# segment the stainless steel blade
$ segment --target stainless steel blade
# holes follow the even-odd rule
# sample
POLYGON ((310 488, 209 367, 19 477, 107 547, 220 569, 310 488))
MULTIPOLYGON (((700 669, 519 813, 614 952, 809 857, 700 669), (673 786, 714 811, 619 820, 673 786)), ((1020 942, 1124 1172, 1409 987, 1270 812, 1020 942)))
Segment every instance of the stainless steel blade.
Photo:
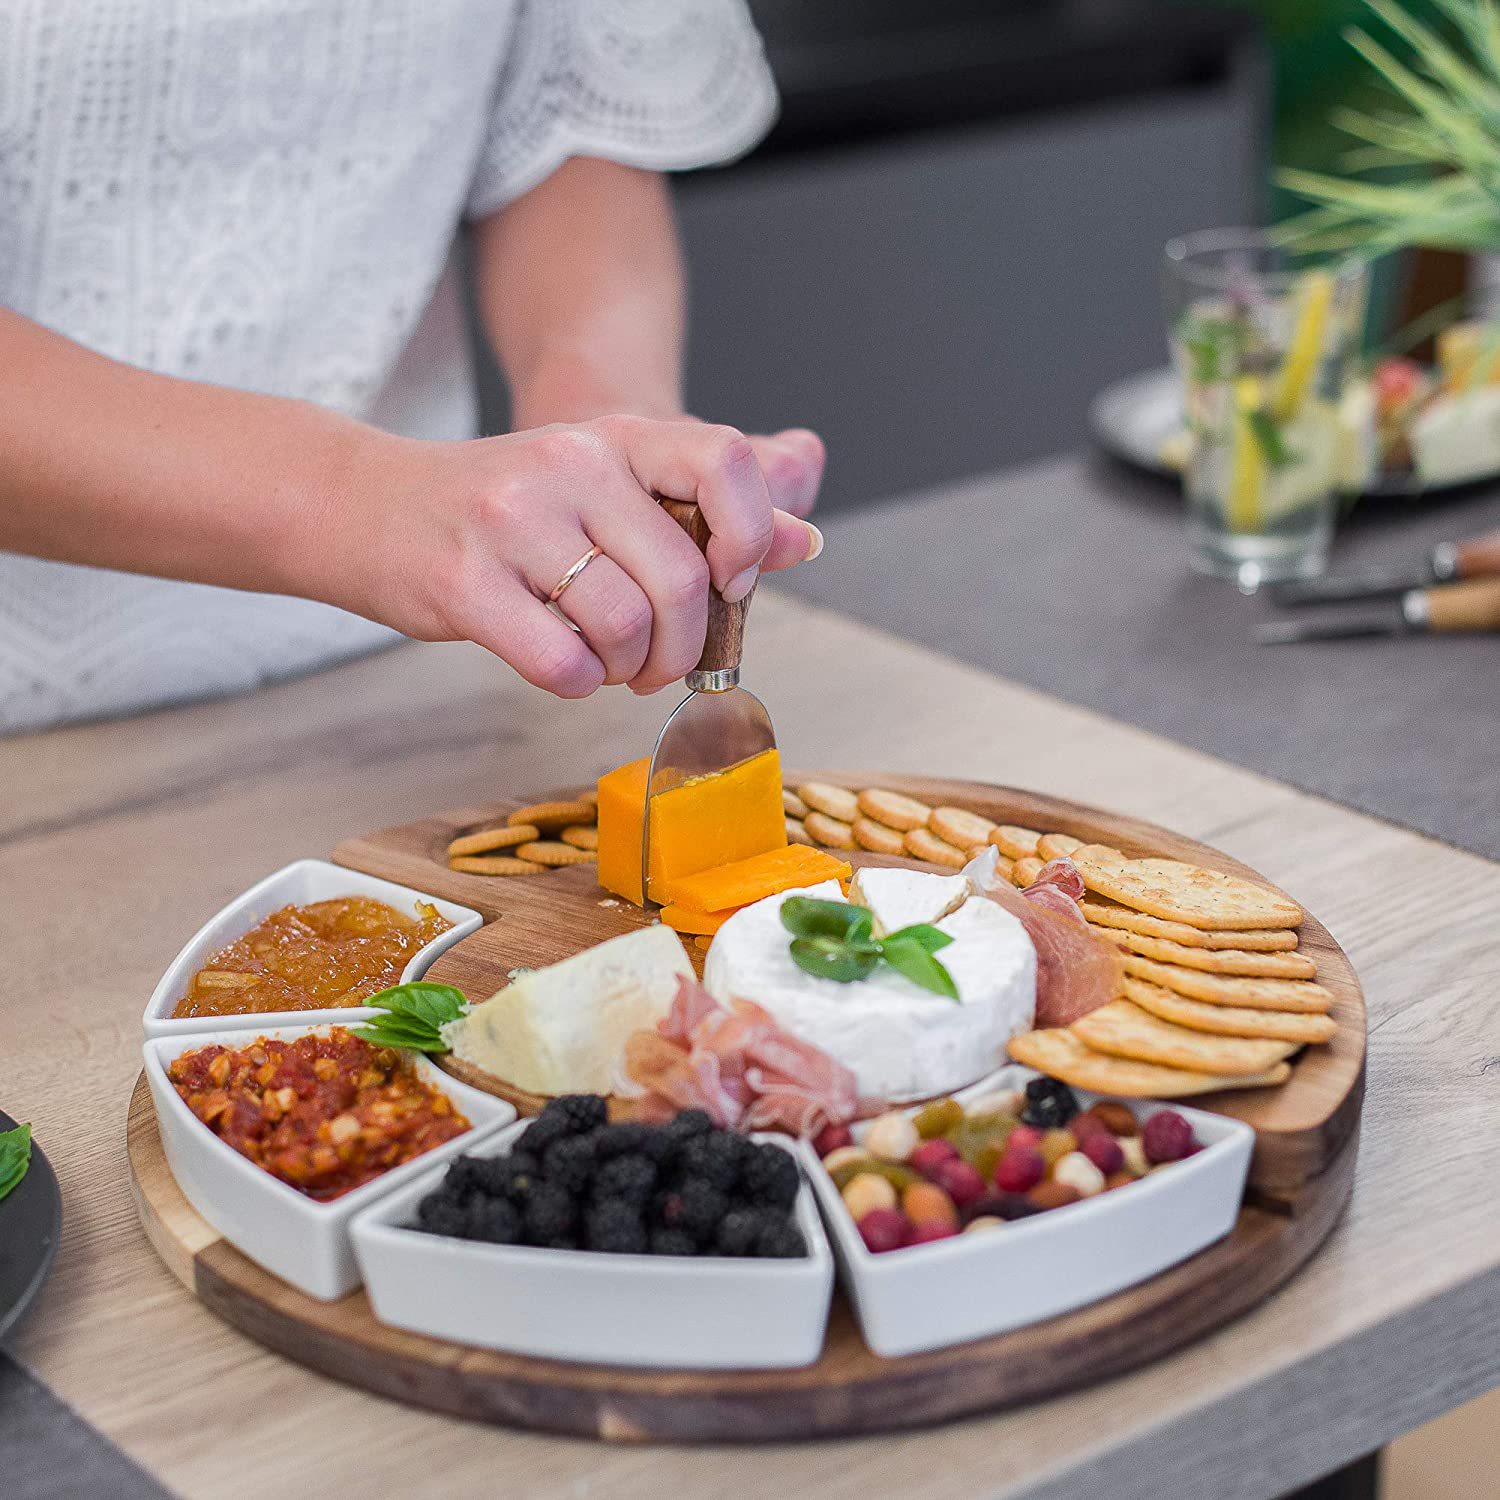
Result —
POLYGON ((1409 618, 1399 604, 1367 610, 1344 610, 1324 615, 1266 622, 1255 628, 1254 639, 1260 645, 1292 644, 1311 641, 1406 634, 1422 627, 1409 618))
POLYGON ((743 688, 733 687, 722 691, 691 691, 671 714, 657 737, 648 773, 646 806, 642 829, 642 863, 644 904, 655 905, 649 894, 651 798, 694 777, 719 772, 776 746, 774 730, 768 711, 756 696, 743 688))
POLYGON ((1398 595, 1435 582, 1435 574, 1431 568, 1406 566, 1398 569, 1380 570, 1291 581, 1275 585, 1268 591, 1277 605, 1296 606, 1307 604, 1347 602, 1398 595))

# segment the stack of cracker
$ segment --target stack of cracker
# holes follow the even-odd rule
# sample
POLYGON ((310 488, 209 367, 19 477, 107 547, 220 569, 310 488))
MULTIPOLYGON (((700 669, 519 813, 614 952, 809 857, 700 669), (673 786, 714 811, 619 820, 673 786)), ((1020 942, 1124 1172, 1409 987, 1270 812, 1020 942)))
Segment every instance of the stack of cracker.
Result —
POLYGON ((863 849, 886 855, 901 855, 956 869, 961 869, 973 852, 987 842, 996 826, 992 821, 965 809, 949 806, 932 807, 905 794, 877 788, 854 791, 828 783, 810 782, 783 791, 789 841, 842 850, 863 849))
POLYGON ((476 828, 454 839, 447 847, 447 863, 452 870, 481 875, 526 876, 569 865, 597 862, 597 794, 591 791, 574 800, 539 803, 514 810, 503 823, 476 828))
POLYGON ((1170 1097, 1279 1084, 1290 1074, 1289 1058, 1304 1046, 1328 1042, 1335 1033, 1331 992, 1315 982, 1316 965, 1297 949, 1302 910, 1286 896, 1246 880, 1171 859, 1129 858, 1115 849, 1059 834, 1001 825, 993 841, 1012 862, 1012 881, 1029 885, 1047 860, 1067 857, 1080 872, 1087 890, 1080 904, 1084 916, 1123 951, 1123 996, 1063 1028, 1024 1033, 1009 1044, 1012 1058, 1081 1088, 1131 1097, 1170 1097))

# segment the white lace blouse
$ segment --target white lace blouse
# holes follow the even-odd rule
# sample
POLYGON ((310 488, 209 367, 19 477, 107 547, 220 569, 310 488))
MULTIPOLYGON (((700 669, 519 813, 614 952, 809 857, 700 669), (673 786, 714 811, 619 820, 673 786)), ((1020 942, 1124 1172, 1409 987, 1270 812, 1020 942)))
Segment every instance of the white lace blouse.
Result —
MULTIPOLYGON (((491 213, 579 154, 662 170, 724 161, 754 144, 774 112, 774 91, 742 0, 0 0, 0 303, 113 357, 165 373, 311 400, 415 437, 473 436, 476 410, 450 253, 459 220, 491 213)), ((0 734, 242 689, 371 649, 395 638, 381 627, 321 605, 54 564, 0 553, 0 734)), ((87 413, 58 413, 58 422, 87 421, 87 413)))

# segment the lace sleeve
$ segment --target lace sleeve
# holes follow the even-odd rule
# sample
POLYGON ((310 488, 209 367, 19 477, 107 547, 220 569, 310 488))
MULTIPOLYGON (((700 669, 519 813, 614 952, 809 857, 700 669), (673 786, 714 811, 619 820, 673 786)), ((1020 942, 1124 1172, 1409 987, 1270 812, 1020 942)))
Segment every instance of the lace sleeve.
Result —
POLYGON ((467 204, 469 217, 483 217, 542 181, 570 157, 587 154, 657 171, 725 162, 749 149, 768 128, 776 109, 775 91, 758 36, 742 0, 520 0, 497 88, 494 107, 467 204))

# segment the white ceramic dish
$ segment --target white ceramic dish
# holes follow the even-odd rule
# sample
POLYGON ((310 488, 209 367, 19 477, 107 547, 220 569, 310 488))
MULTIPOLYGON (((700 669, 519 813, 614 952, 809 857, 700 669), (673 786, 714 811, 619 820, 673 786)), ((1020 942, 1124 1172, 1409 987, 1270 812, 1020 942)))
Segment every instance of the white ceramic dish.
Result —
POLYGON ((167 1160, 180 1189, 196 1210, 246 1256, 313 1297, 331 1301, 357 1288, 360 1277, 349 1239, 350 1220, 361 1210, 447 1158, 469 1149, 516 1119, 516 1111, 506 1103, 449 1077, 423 1056, 415 1059, 418 1075, 440 1087, 471 1122, 472 1130, 328 1203, 314 1201, 252 1163, 200 1122, 169 1081, 165 1069, 175 1057, 204 1045, 244 1046, 256 1033, 287 1041, 327 1027, 301 1025, 292 1027, 264 1027, 252 1035, 239 1028, 146 1040, 142 1055, 167 1160))
MULTIPOLYGON (((833 1259, 806 1181, 798 1192, 797 1219, 810 1253, 798 1259, 677 1258, 503 1246, 443 1237, 409 1228, 421 1199, 439 1184, 443 1171, 428 1171, 357 1216, 352 1229, 355 1250, 375 1316, 393 1326, 483 1347, 546 1358, 641 1367, 715 1369, 790 1368, 812 1364, 822 1351, 833 1280, 833 1259)), ((525 1123, 488 1137, 476 1155, 504 1154, 525 1123)))
POLYGON ((479 912, 401 885, 311 858, 294 862, 257 883, 208 920, 178 954, 157 985, 144 1012, 144 1028, 147 1038, 188 1035, 211 1029, 217 1030, 324 1024, 359 1024, 376 1014, 365 1007, 260 1013, 176 1019, 171 1014, 192 976, 212 954, 245 933, 271 913, 288 904, 302 905, 343 896, 367 896, 384 902, 409 915, 418 899, 429 902, 453 925, 413 955, 401 976, 402 983, 420 978, 437 956, 483 924, 479 912))
MULTIPOLYGON (((1237 1219, 1255 1132, 1244 1123, 1202 1111, 1149 1101, 1125 1100, 1142 1121, 1163 1107, 1175 1108, 1189 1120, 1204 1150, 1134 1184, 995 1229, 877 1255, 866 1248, 833 1182, 810 1145, 803 1145, 804 1164, 827 1223, 844 1281, 868 1346, 880 1356, 895 1357, 949 1346, 1036 1323, 1113 1294, 1175 1265, 1229 1233, 1237 1219)), ((1009 1066, 955 1095, 965 1102, 1021 1086, 1036 1073, 1009 1066)), ((1074 1090, 1084 1107, 1104 1096, 1074 1090)))

